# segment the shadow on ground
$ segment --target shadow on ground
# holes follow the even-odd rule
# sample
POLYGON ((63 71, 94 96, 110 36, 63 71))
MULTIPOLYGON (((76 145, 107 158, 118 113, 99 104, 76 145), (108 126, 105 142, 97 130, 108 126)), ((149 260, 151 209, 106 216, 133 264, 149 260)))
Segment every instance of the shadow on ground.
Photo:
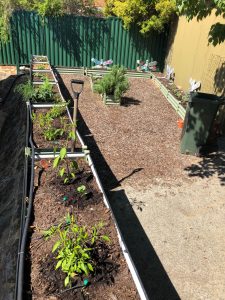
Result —
POLYGON ((121 105, 127 107, 131 106, 132 105, 140 105, 141 101, 132 97, 122 97, 121 101, 121 105))
MULTIPOLYGON (((139 275, 147 295, 150 299, 159 300, 171 300, 180 299, 180 298, 165 270, 162 264, 137 217, 126 195, 125 191, 121 188, 120 183, 114 175, 104 158, 94 138, 80 112, 78 114, 78 129, 85 143, 89 148, 98 173, 110 202, 111 207, 118 224, 123 237, 139 275)), ((63 96, 67 99, 71 99, 69 92, 63 83, 61 85, 63 96)), ((132 173, 127 175, 128 177, 142 170, 135 169, 132 173)))
POLYGON ((225 153, 219 152, 218 153, 208 154, 207 156, 203 157, 201 161, 197 164, 193 164, 185 169, 185 171, 187 171, 189 176, 192 177, 208 178, 215 175, 219 178, 221 185, 225 185, 225 153))

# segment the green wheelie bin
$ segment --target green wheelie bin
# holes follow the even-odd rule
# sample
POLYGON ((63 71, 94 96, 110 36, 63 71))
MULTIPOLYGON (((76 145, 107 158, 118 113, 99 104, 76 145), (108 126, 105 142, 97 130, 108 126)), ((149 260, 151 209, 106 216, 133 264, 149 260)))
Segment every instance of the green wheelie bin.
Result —
POLYGON ((191 92, 185 117, 184 124, 181 136, 181 143, 180 147, 181 153, 195 155, 199 155, 203 147, 207 145, 208 140, 212 127, 214 121, 218 111, 220 105, 224 104, 224 99, 216 95, 197 92, 191 92))

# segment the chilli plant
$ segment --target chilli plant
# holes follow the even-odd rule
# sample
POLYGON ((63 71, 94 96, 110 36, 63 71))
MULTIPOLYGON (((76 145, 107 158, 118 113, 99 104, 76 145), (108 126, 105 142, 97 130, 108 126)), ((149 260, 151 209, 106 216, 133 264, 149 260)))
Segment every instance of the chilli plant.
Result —
POLYGON ((103 223, 101 222, 97 225, 88 228, 85 226, 79 226, 75 221, 73 215, 66 215, 66 222, 60 224, 56 226, 53 226, 44 232, 44 237, 47 239, 51 238, 53 235, 57 235, 58 239, 55 243, 51 251, 56 254, 55 258, 57 262, 55 268, 56 269, 61 269, 66 275, 64 282, 64 286, 71 285, 71 280, 76 276, 83 275, 81 274, 89 275, 90 272, 94 272, 96 262, 94 261, 93 256, 93 251, 97 249, 102 243, 109 242, 110 240, 108 236, 102 234, 103 223))
MULTIPOLYGON (((64 184, 68 184, 72 183, 75 179, 76 177, 76 173, 78 169, 78 165, 76 161, 70 161, 67 157, 67 147, 64 147, 60 149, 60 152, 58 156, 56 156, 53 162, 53 168, 58 168, 59 170, 59 175, 63 180, 64 184)), ((70 140, 75 140, 76 136, 74 131, 73 130, 69 132, 67 140, 67 145, 69 141, 70 140)))

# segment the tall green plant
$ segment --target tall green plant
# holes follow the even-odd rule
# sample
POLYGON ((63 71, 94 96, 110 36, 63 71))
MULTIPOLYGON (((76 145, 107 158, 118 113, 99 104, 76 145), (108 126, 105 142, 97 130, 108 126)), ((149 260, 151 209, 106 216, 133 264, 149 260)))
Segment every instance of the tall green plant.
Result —
POLYGON ((127 77, 125 76, 126 70, 124 67, 121 67, 117 65, 115 65, 108 74, 104 75, 101 79, 97 80, 93 87, 95 92, 100 93, 98 94, 114 95, 115 99, 119 99, 129 88, 129 83, 127 77))
MULTIPOLYGON (((76 161, 70 161, 67 157, 67 149, 68 148, 64 147, 60 149, 60 152, 58 156, 54 159, 53 164, 53 168, 58 168, 59 170, 59 175, 63 180, 64 184, 69 184, 73 182, 76 177, 76 173, 78 169, 78 165, 76 161)), ((69 134, 70 139, 74 138, 75 141, 75 135, 73 131, 69 134)))

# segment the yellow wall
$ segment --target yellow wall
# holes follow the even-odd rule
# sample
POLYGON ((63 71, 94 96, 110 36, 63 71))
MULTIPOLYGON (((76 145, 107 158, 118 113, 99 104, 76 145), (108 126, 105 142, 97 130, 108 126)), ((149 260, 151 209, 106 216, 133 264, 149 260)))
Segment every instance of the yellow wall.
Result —
POLYGON ((215 47, 211 45, 208 45, 208 35, 211 25, 217 22, 225 23, 225 20, 221 17, 216 17, 214 14, 199 22, 195 19, 189 22, 187 21, 185 17, 180 17, 178 23, 177 31, 175 34, 174 39, 167 58, 167 63, 175 68, 175 84, 179 86, 186 91, 190 88, 189 79, 191 78, 201 82, 201 92, 216 93, 220 96, 225 90, 225 42, 215 47))

